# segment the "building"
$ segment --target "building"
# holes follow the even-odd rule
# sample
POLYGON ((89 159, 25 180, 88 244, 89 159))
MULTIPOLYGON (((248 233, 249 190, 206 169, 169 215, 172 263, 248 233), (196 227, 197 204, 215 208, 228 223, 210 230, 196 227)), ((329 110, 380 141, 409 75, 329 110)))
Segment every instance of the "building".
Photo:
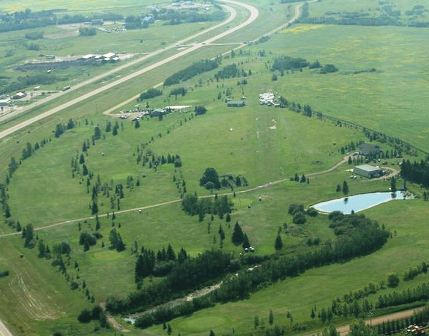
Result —
POLYGON ((259 101, 260 105, 262 105, 273 106, 275 103, 275 96, 273 93, 269 92, 268 92, 259 95, 259 101))
POLYGON ((354 174, 368 178, 375 178, 379 177, 383 175, 383 172, 381 168, 365 164, 366 165, 362 165, 354 167, 353 172, 354 174))
POLYGON ((244 101, 242 100, 230 100, 232 101, 228 101, 227 104, 228 107, 244 107, 246 105, 244 101))
POLYGON ((191 106, 187 105, 185 107, 185 105, 183 106, 167 106, 166 105, 165 110, 172 112, 189 112, 191 110, 191 106))
POLYGON ((151 116, 152 117, 162 116, 168 113, 167 112, 166 110, 161 108, 156 108, 158 109, 154 109, 150 114, 151 116))
POLYGON ((8 98, 4 98, 6 99, 0 99, 0 107, 2 107, 9 106, 10 104, 10 99, 8 98))
POLYGON ((359 154, 365 156, 376 156, 376 155, 380 154, 381 150, 380 146, 376 144, 373 144, 363 143, 358 146, 359 154))
POLYGON ((25 92, 17 92, 12 98, 16 100, 17 99, 21 99, 27 96, 27 93, 25 92))

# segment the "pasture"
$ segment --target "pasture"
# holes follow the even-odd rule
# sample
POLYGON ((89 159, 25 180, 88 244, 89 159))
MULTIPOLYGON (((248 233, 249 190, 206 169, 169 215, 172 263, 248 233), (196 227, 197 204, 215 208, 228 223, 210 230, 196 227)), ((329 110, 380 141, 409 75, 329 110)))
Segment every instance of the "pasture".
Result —
MULTIPOLYGON (((93 135, 98 124, 103 134, 84 156, 89 169, 104 182, 126 184, 129 176, 140 179, 141 185, 127 189, 120 205, 121 211, 179 199, 179 194, 172 177, 179 176, 186 182, 187 191, 205 195, 210 193, 198 184, 205 167, 215 167, 220 174, 244 175, 250 184, 241 190, 280 180, 284 182, 235 196, 231 224, 218 218, 199 220, 184 213, 179 202, 156 208, 119 214, 115 219, 101 217, 100 240, 85 253, 79 242, 79 230, 93 232, 95 220, 83 220, 36 232, 38 237, 51 245, 64 241, 72 247, 71 262, 79 263, 79 271, 70 270, 72 276, 83 278, 98 304, 109 294, 124 296, 135 289, 134 278, 135 255, 130 252, 134 244, 157 250, 171 243, 176 250, 183 247, 192 255, 220 246, 218 232, 221 224, 227 236, 223 248, 237 255, 242 249, 231 244, 231 225, 239 221, 259 255, 274 254, 274 241, 279 229, 285 244, 284 253, 291 253, 305 246, 307 238, 319 237, 323 241, 334 239, 326 216, 311 217, 304 226, 294 225, 286 210, 290 204, 299 203, 308 206, 320 201, 343 196, 334 189, 345 180, 349 183, 351 194, 389 189, 389 181, 351 180, 350 165, 344 164, 331 172, 310 178, 310 184, 288 180, 295 174, 309 174, 327 170, 343 159, 340 149, 348 143, 366 140, 362 132, 298 114, 287 109, 259 106, 257 98, 259 93, 273 91, 292 101, 311 105, 313 109, 400 137, 422 148, 427 148, 428 125, 424 110, 429 98, 424 89, 429 74, 424 71, 426 50, 424 29, 389 27, 376 28, 299 25, 275 35, 267 42, 246 47, 234 57, 225 57, 220 67, 236 62, 244 70, 253 70, 246 84, 237 85, 237 78, 215 81, 216 70, 180 84, 188 89, 188 95, 175 99, 169 96, 170 88, 162 88, 163 95, 147 102, 153 107, 177 104, 208 107, 206 115, 191 117, 191 113, 173 113, 162 118, 142 119, 138 128, 129 120, 123 121, 117 136, 104 131, 106 122, 117 120, 100 112, 164 80, 166 76, 192 63, 192 59, 180 60, 67 110, 3 141, 0 150, 0 165, 4 172, 11 156, 19 158, 24 144, 52 137, 52 142, 24 161, 14 175, 8 188, 12 216, 25 225, 31 223, 36 227, 73 219, 91 216, 89 192, 80 176, 72 177, 71 159, 81 153, 82 143, 93 135), (269 69, 275 57, 281 55, 303 57, 310 61, 335 64, 339 69, 337 73, 324 75, 308 69, 284 74, 275 82, 269 69), (159 155, 179 154, 184 164, 180 169, 166 164, 155 170, 136 163, 136 146, 149 142, 150 149, 159 155), (113 226, 118 229, 126 245, 126 250, 120 253, 109 248, 108 237, 113 226), (58 122, 65 122, 71 117, 79 124, 56 140, 52 132, 58 122), (247 106, 243 108, 226 108, 226 96, 237 99, 245 95, 247 106)), ((174 334, 202 336, 211 328, 218 334, 236 332, 246 335, 253 333, 253 322, 256 315, 267 321, 269 309, 273 310, 276 323, 290 325, 287 312, 292 313, 294 321, 309 330, 322 325, 309 317, 312 307, 327 307, 335 297, 385 279, 389 272, 402 272, 427 258, 427 203, 419 197, 413 201, 389 203, 363 212, 391 229, 392 239, 378 252, 352 261, 311 270, 298 277, 285 280, 262 289, 245 300, 216 306, 171 322, 174 334)), ((19 302, 12 311, 0 310, 0 316, 24 334, 49 334, 60 328, 66 336, 93 333, 94 324, 80 325, 75 319, 79 311, 89 305, 82 291, 72 291, 59 272, 46 260, 38 259, 36 250, 23 249, 20 237, 13 237, 0 243, 0 269, 11 269, 11 277, 0 279, 0 289, 8 294, 0 298, 0 306, 7 307, 13 302, 19 302), (33 299, 39 303, 35 309, 28 309, 33 299)), ((263 9, 263 22, 268 23, 271 12, 277 12, 273 26, 291 13, 285 5, 279 12, 276 4, 263 9)), ((210 46, 194 54, 195 59, 211 57, 227 50, 232 46, 210 46)), ((246 40, 260 36, 260 31, 252 30, 230 38, 226 42, 246 40)), ((143 331, 131 328, 130 335, 159 335, 163 332, 159 326, 143 331)), ((170 33, 167 29, 153 33, 151 48, 170 33)), ((124 43, 137 52, 144 52, 143 46, 136 45, 137 33, 124 43)), ((105 197, 99 204, 101 214, 113 211, 109 199, 105 197)), ((422 275, 411 283, 401 282, 399 289, 427 281, 428 275, 422 275)), ((75 44, 63 44, 61 51, 74 53, 75 44)), ((178 34, 188 35, 196 26, 184 27, 178 34)), ((398 167, 399 158, 387 161, 391 167, 398 167)), ((12 232, 8 226, 1 225, 0 232, 12 232)), ((418 197, 422 193, 418 187, 410 186, 418 197)), ((144 279, 145 285, 160 279, 144 279)), ((89 37, 83 48, 91 47, 89 37)), ((101 330, 97 335, 114 333, 101 330)), ((136 101, 123 108, 132 108, 136 101)), ((382 143, 383 150, 391 149, 382 143)))

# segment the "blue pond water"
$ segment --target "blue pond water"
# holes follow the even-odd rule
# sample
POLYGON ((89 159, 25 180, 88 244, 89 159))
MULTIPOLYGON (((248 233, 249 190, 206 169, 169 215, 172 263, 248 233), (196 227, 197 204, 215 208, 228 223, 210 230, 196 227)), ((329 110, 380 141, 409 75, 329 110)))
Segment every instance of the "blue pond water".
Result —
POLYGON ((313 205, 312 207, 321 212, 328 213, 336 211, 340 211, 344 214, 351 214, 353 210, 355 213, 390 201, 397 200, 404 200, 413 198, 401 191, 397 191, 396 193, 386 192, 379 192, 355 195, 344 198, 331 200, 313 205))

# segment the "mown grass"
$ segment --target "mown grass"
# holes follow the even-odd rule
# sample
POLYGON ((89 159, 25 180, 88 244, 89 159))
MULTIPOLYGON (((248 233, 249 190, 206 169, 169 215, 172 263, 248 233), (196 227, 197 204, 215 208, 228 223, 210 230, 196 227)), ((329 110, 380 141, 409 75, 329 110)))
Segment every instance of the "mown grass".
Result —
MULTIPOLYGON (((381 106, 396 106, 398 91, 390 81, 409 76, 420 76, 421 63, 399 66, 393 75, 383 59, 390 59, 386 47, 376 66, 384 69, 374 74, 379 80, 369 81, 371 74, 348 75, 344 71, 369 67, 372 63, 363 55, 377 57, 376 40, 367 49, 362 41, 351 47, 356 53, 346 52, 346 42, 333 41, 335 35, 353 41, 360 38, 360 28, 350 31, 333 27, 325 27, 294 34, 278 34, 270 42, 251 48, 252 54, 231 60, 254 72, 244 90, 249 106, 242 109, 227 109, 222 101, 217 101, 217 93, 229 87, 237 99, 243 93, 233 80, 220 83, 207 82, 214 73, 202 76, 185 85, 195 90, 176 103, 206 105, 209 110, 205 116, 199 117, 155 141, 152 147, 159 154, 178 152, 185 163, 182 169, 189 190, 205 193, 197 184, 204 167, 214 166, 222 173, 244 174, 253 186, 299 173, 308 173, 328 168, 341 159, 339 148, 351 141, 364 139, 361 133, 303 117, 287 110, 264 108, 257 106, 257 94, 273 88, 292 100, 310 104, 316 109, 362 123, 380 119, 380 129, 408 136, 404 139, 417 142, 424 122, 421 103, 402 86, 403 99, 414 104, 404 111, 421 122, 411 128, 408 121, 400 122, 410 129, 397 130, 392 109, 377 109, 381 106), (286 54, 338 65, 341 73, 324 76, 307 71, 286 75, 274 83, 264 64, 270 58, 258 59, 255 50, 272 50, 274 54, 286 54), (382 98, 368 94, 363 98, 353 91, 359 75, 364 78, 357 84, 367 93, 375 90, 382 98), (270 130, 273 120, 277 122, 277 130, 270 130), (394 91, 385 93, 384 83, 394 91), (356 78, 347 82, 347 76, 356 78)), ((171 322, 174 332, 186 335, 207 335, 207 330, 214 329, 217 334, 234 329, 241 334, 251 333, 255 314, 267 320, 269 308, 274 310, 276 323, 287 324, 286 312, 291 311, 296 322, 313 325, 309 316, 312 305, 328 306, 335 297, 365 286, 370 281, 381 281, 392 271, 402 272, 429 257, 425 249, 427 230, 425 223, 428 212, 426 203, 419 199, 405 202, 392 202, 364 212, 396 232, 385 248, 372 255, 343 264, 312 270, 297 278, 287 280, 264 289, 244 301, 217 306, 171 322)), ((177 249, 183 246, 193 254, 218 246, 217 229, 221 222, 226 231, 225 249, 238 254, 239 250, 230 243, 230 230, 225 222, 215 219, 209 234, 207 217, 201 224, 196 218, 186 216, 177 205, 120 215, 115 222, 127 245, 127 251, 120 253, 108 249, 107 237, 112 225, 110 220, 102 219, 102 233, 107 247, 102 248, 100 242, 86 254, 78 244, 78 229, 76 223, 37 233, 51 244, 67 240, 73 248, 72 258, 80 263, 81 274, 99 302, 109 294, 125 295, 134 289, 133 278, 134 258, 129 251, 134 241, 155 250, 170 243, 177 249)), ((92 132, 91 127, 81 126, 50 144, 24 163, 17 172, 10 187, 12 211, 25 224, 31 221, 36 226, 89 214, 88 204, 89 198, 84 187, 70 177, 70 158, 92 132)), ((272 188, 236 196, 232 222, 240 221, 258 253, 269 254, 274 252, 273 244, 278 228, 292 222, 286 208, 292 203, 303 203, 307 206, 319 201, 339 197, 334 188, 350 175, 347 164, 328 175, 311 178, 309 185, 286 182, 272 188)), ((36 274, 33 284, 29 279, 25 283, 41 296, 40 301, 47 305, 59 306, 65 314, 57 320, 34 322, 20 305, 13 315, 2 310, 2 316, 15 327, 23 323, 27 333, 43 333, 61 326, 70 335, 87 334, 93 326, 81 326, 74 323, 77 312, 86 305, 82 294, 70 292, 65 282, 46 261, 37 259, 35 252, 23 249, 19 238, 14 238, 1 245, 0 269, 13 269, 18 275, 25 271, 15 264, 20 253, 31 261, 24 270, 36 274), (49 280, 52 288, 42 285, 49 280)), ((162 80, 161 70, 130 82, 117 90, 99 96, 29 128, 32 133, 20 132, 2 143, 0 164, 4 169, 11 155, 19 156, 24 142, 37 141, 49 135, 57 122, 74 116, 83 124, 85 117, 101 124, 107 120, 100 111, 162 80)), ((89 154, 89 165, 104 177, 122 180, 127 176, 143 173, 133 162, 132 150, 138 144, 183 117, 171 114, 161 122, 156 120, 144 121, 137 131, 128 122, 119 137, 99 141, 89 154)), ((129 193, 121 205, 125 208, 178 197, 172 181, 173 171, 170 167, 148 175, 140 192, 129 193)), ((320 216, 292 233, 282 235, 287 248, 293 249, 303 245, 307 236, 318 236, 325 240, 333 237, 325 217, 320 216)), ((349 181, 351 193, 388 189, 388 182, 349 181)), ((417 46, 422 37, 419 32, 409 30, 408 45, 413 45, 419 61, 423 54, 417 46)), ((5 307, 21 297, 8 290, 0 306, 5 307)), ((157 327, 146 331, 131 330, 131 334, 162 334, 161 328, 157 327)), ((173 103, 164 96, 151 102, 151 106, 173 103)), ((391 28, 386 28, 388 40, 398 38, 391 28)), ((80 223, 85 231, 94 226, 93 221, 80 223)), ((0 278, 0 289, 7 291, 9 283, 0 278)), ((178 67, 177 62, 162 69, 167 73, 178 67)), ((396 55, 408 55, 406 50, 393 49, 396 55)), ((210 55, 211 50, 197 52, 198 57, 210 55)), ((412 282, 428 281, 426 275, 412 282)), ((405 40, 407 29, 398 34, 405 40)), ((9 230, 3 225, 0 230, 9 230)))

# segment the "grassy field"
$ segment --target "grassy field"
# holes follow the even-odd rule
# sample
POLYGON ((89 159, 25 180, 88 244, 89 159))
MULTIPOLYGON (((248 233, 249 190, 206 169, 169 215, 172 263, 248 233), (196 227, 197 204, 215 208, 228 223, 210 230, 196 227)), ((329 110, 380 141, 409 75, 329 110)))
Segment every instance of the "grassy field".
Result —
MULTIPOLYGON (((311 105, 314 109, 396 135, 421 147, 427 147, 427 121, 423 110, 428 100, 423 88, 429 74, 424 71, 425 47, 424 29, 394 28, 373 28, 299 25, 277 34, 268 42, 247 48, 235 58, 226 58, 221 66, 234 62, 252 72, 247 85, 237 86, 237 79, 215 82, 211 71, 184 84, 190 92, 177 100, 167 96, 171 88, 163 88, 164 95, 149 102, 155 107, 173 104, 205 105, 208 109, 207 115, 184 121, 189 114, 172 114, 161 120, 143 120, 137 130, 128 120, 115 138, 109 133, 90 149, 86 158, 89 168, 105 182, 125 183, 127 176, 141 177, 142 185, 127 193, 121 204, 121 210, 177 199, 178 195, 172 176, 182 174, 189 192, 208 193, 199 186, 198 180, 206 167, 214 167, 222 174, 244 175, 252 187, 303 173, 307 174, 328 169, 341 160, 340 148, 352 141, 364 140, 363 134, 355 130, 308 118, 288 110, 261 107, 256 99, 259 93, 272 90, 294 101, 311 105), (274 83, 267 68, 275 55, 287 55, 336 64, 341 71, 325 76, 309 70, 287 74, 274 83), (155 141, 149 147, 158 154, 179 154, 184 162, 180 171, 166 165, 156 171, 136 165, 135 148, 154 137, 155 141), (227 88, 233 98, 247 97, 247 107, 240 109, 226 108, 224 100, 227 88), (355 73, 375 66, 378 71, 355 73), (258 51, 263 49, 267 52, 265 57, 258 56, 258 51)), ((267 321, 268 311, 273 308, 276 323, 289 324, 285 313, 292 312, 295 321, 310 328, 321 326, 309 318, 311 308, 328 306, 335 297, 365 286, 368 282, 384 280, 389 272, 401 272, 428 258, 426 217, 429 213, 427 202, 417 200, 392 202, 364 212, 393 231, 393 237, 384 248, 374 254, 345 263, 311 270, 299 277, 283 281, 259 291, 246 300, 217 306, 171 322, 175 335, 207 335, 207 330, 214 329, 217 335, 234 331, 244 335, 252 334, 255 314, 267 321)), ((19 157, 24 144, 51 137, 55 124, 73 117, 80 125, 50 143, 23 163, 15 174, 8 189, 12 214, 24 224, 32 223, 36 227, 71 219, 90 216, 90 196, 77 177, 71 178, 70 159, 79 152, 84 140, 91 137, 94 125, 99 124, 103 130, 106 121, 115 119, 101 115, 102 111, 163 80, 166 76, 198 59, 213 56, 231 48, 223 46, 201 49, 190 58, 178 61, 67 110, 7 139, 0 144, 0 166, 4 171, 11 155, 19 157)), ((130 250, 134 243, 153 249, 159 249, 171 243, 177 251, 181 246, 193 255, 219 245, 217 230, 221 223, 226 232, 225 250, 237 253, 241 250, 231 244, 231 227, 223 220, 206 218, 203 222, 186 215, 178 203, 162 207, 118 215, 115 224, 128 247, 122 254, 108 248, 108 236, 112 226, 112 219, 101 218, 102 247, 100 241, 86 253, 79 244, 78 223, 71 223, 38 232, 38 237, 52 245, 66 240, 72 247, 71 262, 78 262, 80 271, 70 270, 73 275, 85 280, 97 302, 103 302, 108 294, 123 296, 135 289, 133 270, 135 259, 130 250)), ((89 305, 82 292, 73 292, 59 273, 47 261, 37 258, 36 251, 23 248, 19 236, 0 241, 0 270, 9 269, 12 275, 1 279, 0 316, 20 335, 50 334, 61 329, 64 335, 113 334, 107 331, 93 332, 94 325, 77 324, 76 315, 84 307, 89 305), (19 302, 9 312, 6 308, 13 302, 19 302)), ((231 223, 239 220, 258 254, 272 254, 277 230, 288 223, 288 231, 281 231, 288 252, 301 248, 308 237, 320 237, 322 241, 334 238, 325 216, 311 218, 303 227, 294 225, 286 209, 292 202, 307 205, 342 196, 334 190, 336 185, 348 180, 351 194, 389 189, 386 181, 349 180, 351 166, 343 165, 331 173, 311 178, 309 185, 286 181, 270 188, 237 195, 231 223)), ((164 333, 158 326, 145 331, 131 329, 129 335, 158 335, 164 333)), ((259 36, 261 32, 255 29, 227 40, 235 41, 259 36)), ((400 283, 400 289, 428 280, 427 276, 420 276, 411 283, 400 283)), ((276 25, 287 14, 273 5, 276 25)), ((93 220, 81 220, 82 230, 91 231, 95 225, 93 220)), ((100 205, 100 212, 112 211, 106 198, 100 205)), ((267 22, 271 11, 268 6, 260 22, 267 22)), ((11 228, 1 225, 0 232, 10 232, 11 228)), ((388 162, 396 166, 398 159, 388 162)))
MULTIPOLYGON (((429 98, 424 89, 429 77, 429 73, 425 69, 425 57, 429 49, 424 42, 427 34, 427 29, 388 27, 371 28, 365 27, 319 25, 301 25, 277 34, 268 43, 251 48, 255 53, 261 49, 267 49, 275 55, 286 55, 305 58, 310 61, 319 60, 322 64, 331 63, 336 65, 340 72, 329 75, 321 75, 315 71, 296 72, 280 78, 275 85, 278 91, 293 101, 309 104, 318 111, 362 124, 370 128, 380 130, 407 140, 422 148, 427 148, 429 127, 424 111, 429 98), (372 68, 376 68, 376 72, 367 72, 372 68)), ((267 74, 259 79, 260 85, 271 85, 271 75, 267 74)), ((271 61, 267 58, 259 67, 263 67, 265 61, 271 61)))
MULTIPOLYGON (((110 52, 129 54, 139 58, 144 54, 164 47, 194 34, 211 26, 212 22, 182 24, 172 26, 158 22, 148 28, 110 33, 98 31, 96 36, 83 37, 78 35, 76 26, 62 27, 49 27, 2 33, 0 37, 0 55, 3 55, 0 64, 2 71, 2 79, 4 83, 15 80, 19 77, 34 75, 46 75, 46 71, 42 70, 19 71, 16 67, 34 59, 38 59, 40 55, 54 55, 58 57, 75 56, 90 54, 102 54, 110 52), (26 33, 44 31, 44 39, 32 41, 25 38, 26 33), (27 50, 30 43, 36 44, 40 50, 27 50)), ((114 63, 103 65, 92 65, 80 66, 76 65, 63 69, 57 69, 50 75, 55 76, 59 79, 51 84, 41 85, 41 90, 60 90, 66 85, 72 85, 82 80, 109 70, 115 67, 114 63)), ((35 84, 25 88, 31 90, 35 84)), ((121 64, 127 61, 122 61, 121 64)))
POLYGON ((58 9, 59 11, 76 13, 83 12, 93 12, 102 10, 104 11, 108 10, 120 13, 124 12, 129 13, 137 8, 141 8, 143 6, 148 6, 157 3, 165 3, 165 1, 155 0, 124 0, 126 1, 118 0, 108 0, 86 1, 80 1, 66 2, 62 0, 38 0, 34 1, 24 0, 20 0, 16 1, 12 0, 3 0, 0 5, 0 9, 6 12, 11 12, 22 11, 28 8, 34 11, 38 11, 52 9, 58 9))
MULTIPOLYGON (((244 335, 252 333, 254 316, 258 315, 267 323, 269 309, 273 310, 276 322, 282 325, 289 325, 289 321, 286 316, 289 311, 292 315, 295 323, 299 323, 311 328, 316 324, 310 318, 311 308, 315 306, 319 308, 330 306, 332 300, 353 290, 357 290, 364 287, 370 282, 384 281, 390 272, 397 272, 401 274, 410 267, 428 259, 429 255, 424 247, 427 243, 426 237, 428 233, 425 217, 429 214, 427 203, 417 201, 390 203, 365 212, 368 216, 388 225, 391 230, 397 233, 383 249, 369 256, 339 265, 334 265, 309 271, 299 277, 283 281, 260 291, 252 296, 247 300, 221 305, 194 314, 190 317, 178 319, 172 323, 173 331, 188 335, 206 335, 206 329, 212 329, 221 334, 231 332, 232 328, 244 335)), ((428 282, 428 276, 422 276, 409 283, 401 283, 399 289, 416 286, 419 282, 428 282)), ((152 328, 154 336, 160 332, 160 328, 152 328)))
POLYGON ((427 11, 416 17, 409 13, 415 6, 425 6, 428 4, 423 0, 392 0, 384 2, 380 1, 362 0, 359 1, 355 0, 322 0, 310 4, 309 9, 309 18, 316 18, 324 17, 335 18, 340 18, 343 16, 347 17, 346 13, 355 13, 364 14, 370 17, 375 18, 387 15, 382 5, 385 5, 391 8, 395 11, 399 11, 398 19, 402 24, 406 24, 411 20, 419 22, 427 22, 429 16, 427 11))

